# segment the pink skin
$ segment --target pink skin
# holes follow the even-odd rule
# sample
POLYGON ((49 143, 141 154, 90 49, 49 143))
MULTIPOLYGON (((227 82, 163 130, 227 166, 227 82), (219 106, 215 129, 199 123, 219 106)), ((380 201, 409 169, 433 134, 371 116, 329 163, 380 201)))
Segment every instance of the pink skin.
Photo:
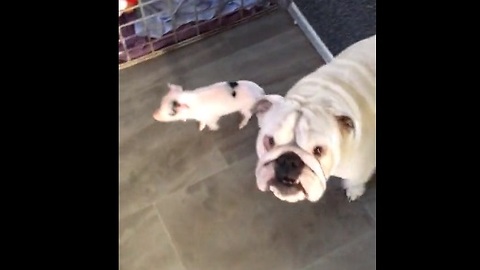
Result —
POLYGON ((153 118, 160 122, 185 121, 190 119, 199 121, 199 129, 202 130, 207 126, 212 130, 216 130, 219 128, 217 123, 220 117, 236 112, 240 112, 243 116, 243 121, 238 125, 241 130, 248 122, 252 115, 250 109, 256 101, 264 95, 263 89, 253 82, 247 81, 237 81, 238 84, 233 90, 227 82, 221 82, 189 91, 177 85, 169 84, 169 92, 163 97, 159 108, 157 108, 153 114, 153 118), (176 113, 172 113, 172 102, 176 102, 177 106, 175 107, 176 113), (235 91, 235 96, 231 95, 235 91))

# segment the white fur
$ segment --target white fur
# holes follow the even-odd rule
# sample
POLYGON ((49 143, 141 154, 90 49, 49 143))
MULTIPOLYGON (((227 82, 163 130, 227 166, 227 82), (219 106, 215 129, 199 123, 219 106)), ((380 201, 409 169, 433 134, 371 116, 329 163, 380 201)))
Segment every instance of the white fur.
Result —
POLYGON ((305 199, 313 202, 319 200, 324 193, 327 179, 333 175, 343 178, 347 197, 352 201, 360 197, 365 192, 365 184, 370 178, 375 169, 376 110, 375 106, 376 76, 375 53, 376 35, 356 43, 345 50, 330 62, 298 81, 288 92, 283 100, 268 95, 254 106, 254 110, 263 101, 268 100, 270 105, 267 110, 259 111, 260 127, 256 148, 259 159, 256 170, 257 186, 262 191, 270 190, 281 200, 295 202, 305 199), (301 158, 305 166, 298 179, 306 193, 299 189, 291 188, 282 193, 275 182, 274 161, 285 152, 293 152, 301 158), (355 127, 354 131, 348 132, 340 123, 339 116, 349 116, 355 127), (265 145, 264 136, 275 137, 275 146, 269 150, 265 145), (320 157, 315 157, 312 150, 317 146, 322 146, 327 151, 320 157), (295 124, 290 123, 295 116, 297 120, 295 124))
POLYGON ((185 120, 191 119, 199 121, 199 130, 203 130, 207 126, 212 130, 218 130, 218 121, 221 117, 235 112, 239 112, 244 116, 239 126, 240 129, 246 126, 252 115, 250 109, 256 101, 265 95, 264 91, 260 86, 253 82, 244 80, 239 80, 237 86, 232 89, 227 82, 221 82, 189 91, 183 90, 181 86, 169 84, 170 91, 162 98, 161 106, 153 113, 154 119, 161 122, 167 122, 185 120), (168 114, 171 113, 171 105, 174 100, 183 105, 174 116, 168 114), (232 91, 235 91, 235 96, 232 95, 232 91))

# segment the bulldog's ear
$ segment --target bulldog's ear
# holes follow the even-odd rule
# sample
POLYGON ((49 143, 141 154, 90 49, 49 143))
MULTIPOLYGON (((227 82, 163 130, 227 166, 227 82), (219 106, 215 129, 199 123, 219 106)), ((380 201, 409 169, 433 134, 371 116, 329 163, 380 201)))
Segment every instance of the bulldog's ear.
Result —
POLYGON ((181 86, 169 83, 167 84, 169 88, 169 92, 181 92, 183 91, 183 87, 181 86))
POLYGON ((259 114, 261 115, 268 111, 274 103, 282 101, 284 99, 282 96, 278 95, 265 95, 264 97, 260 99, 252 106, 251 111, 252 114, 259 114))
POLYGON ((355 126, 354 122, 349 116, 343 115, 336 115, 335 117, 342 131, 353 132, 355 131, 355 126))
POLYGON ((323 100, 322 104, 330 114, 334 116, 342 132, 354 132, 356 127, 355 123, 351 117, 348 114, 341 110, 337 109, 335 105, 332 101, 328 100, 323 100))
POLYGON ((262 114, 266 112, 270 109, 273 104, 271 101, 265 98, 262 98, 255 103, 251 109, 251 113, 254 114, 260 113, 262 114))

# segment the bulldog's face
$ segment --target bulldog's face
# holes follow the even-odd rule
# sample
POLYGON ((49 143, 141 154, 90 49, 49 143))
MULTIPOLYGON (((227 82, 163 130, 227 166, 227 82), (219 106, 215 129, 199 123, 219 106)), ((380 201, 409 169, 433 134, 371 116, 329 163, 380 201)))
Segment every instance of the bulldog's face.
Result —
POLYGON ((348 119, 343 116, 335 116, 329 111, 319 106, 303 107, 297 103, 284 99, 280 96, 274 95, 269 95, 255 103, 252 111, 259 116, 260 131, 257 138, 256 147, 257 154, 259 158, 256 169, 256 180, 258 188, 262 191, 271 191, 279 199, 289 202, 308 200, 312 202, 318 201, 322 196, 326 188, 326 182, 339 157, 342 132, 341 128, 345 125, 351 124, 348 119))

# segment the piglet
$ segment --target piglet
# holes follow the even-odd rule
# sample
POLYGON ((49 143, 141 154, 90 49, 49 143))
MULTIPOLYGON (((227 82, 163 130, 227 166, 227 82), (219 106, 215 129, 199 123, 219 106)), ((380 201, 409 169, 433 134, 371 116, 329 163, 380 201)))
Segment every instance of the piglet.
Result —
POLYGON ((169 90, 167 94, 162 98, 160 106, 153 114, 153 118, 160 122, 169 122, 192 119, 199 121, 199 131, 203 130, 207 126, 212 130, 218 130, 218 120, 223 116, 236 112, 239 112, 244 116, 238 128, 241 129, 246 126, 252 115, 250 108, 266 93, 260 86, 253 82, 245 80, 239 80, 239 81, 221 82, 191 90, 183 90, 182 86, 172 84, 168 84, 169 90))

